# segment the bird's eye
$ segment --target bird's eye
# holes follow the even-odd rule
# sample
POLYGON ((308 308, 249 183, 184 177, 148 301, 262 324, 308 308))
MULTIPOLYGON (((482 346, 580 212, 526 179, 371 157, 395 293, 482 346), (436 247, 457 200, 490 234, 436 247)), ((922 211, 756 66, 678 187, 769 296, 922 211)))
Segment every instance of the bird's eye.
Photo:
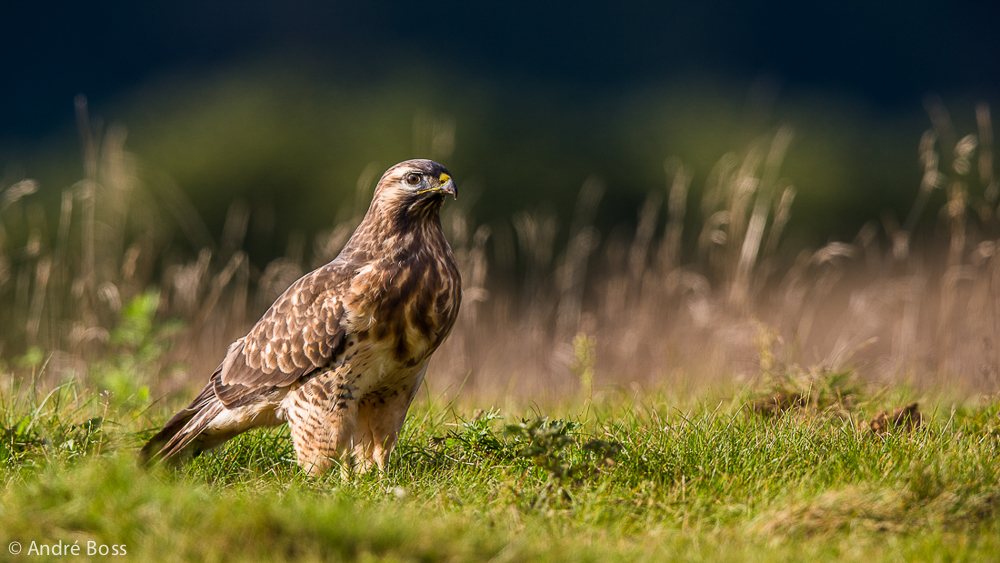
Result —
POLYGON ((416 173, 410 173, 405 176, 405 182, 409 185, 414 186, 420 183, 421 179, 421 175, 416 173))

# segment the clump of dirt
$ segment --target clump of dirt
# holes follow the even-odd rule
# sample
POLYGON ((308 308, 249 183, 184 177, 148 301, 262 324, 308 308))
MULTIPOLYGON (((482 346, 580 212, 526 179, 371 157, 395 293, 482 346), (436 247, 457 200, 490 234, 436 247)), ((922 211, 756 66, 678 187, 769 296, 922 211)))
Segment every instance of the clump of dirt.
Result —
POLYGON ((902 407, 897 408, 890 414, 886 411, 881 411, 877 413, 870 423, 870 429, 873 434, 880 435, 887 432, 896 431, 909 432, 921 426, 922 422, 922 414, 918 411, 918 402, 914 402, 902 407))
POLYGON ((808 397, 802 393, 792 392, 787 393, 782 391, 753 403, 753 411, 766 417, 776 416, 792 408, 800 408, 805 407, 808 403, 808 397))

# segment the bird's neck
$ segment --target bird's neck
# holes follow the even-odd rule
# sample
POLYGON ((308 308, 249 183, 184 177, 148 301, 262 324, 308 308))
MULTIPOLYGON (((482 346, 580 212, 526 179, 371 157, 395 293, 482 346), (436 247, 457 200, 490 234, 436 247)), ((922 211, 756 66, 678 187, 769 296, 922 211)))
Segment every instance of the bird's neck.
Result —
POLYGON ((408 256, 414 256, 420 252, 445 241, 438 210, 407 209, 396 206, 389 210, 373 205, 345 247, 361 254, 368 260, 386 260, 397 263, 408 256))

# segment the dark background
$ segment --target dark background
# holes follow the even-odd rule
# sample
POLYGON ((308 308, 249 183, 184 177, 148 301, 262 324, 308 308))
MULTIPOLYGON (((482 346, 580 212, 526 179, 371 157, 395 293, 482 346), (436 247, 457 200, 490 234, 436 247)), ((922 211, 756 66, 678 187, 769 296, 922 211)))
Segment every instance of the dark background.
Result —
MULTIPOLYGON (((502 220, 518 209, 542 209, 564 217, 584 179, 595 174, 609 185, 598 222, 607 226, 631 221, 646 192, 664 186, 663 160, 677 155, 694 170, 696 190, 717 158, 786 123, 797 132, 783 172, 799 188, 791 234, 809 244, 853 236, 859 226, 888 208, 903 216, 913 199, 920 176, 916 148, 922 131, 930 126, 923 105, 928 95, 940 96, 962 133, 974 132, 974 103, 996 102, 1000 86, 1000 12, 990 2, 701 2, 686 4, 647 2, 502 3, 456 2, 291 2, 199 2, 5 3, 0 9, 0 160, 6 185, 23 177, 39 178, 43 189, 56 193, 82 175, 72 99, 85 93, 93 115, 129 128, 128 148, 137 155, 150 179, 169 177, 190 195, 212 233, 218 231, 233 198, 276 210, 277 241, 296 228, 312 232, 329 224, 355 191, 355 181, 370 162, 382 169, 405 157, 424 156, 414 135, 414 115, 455 122, 456 147, 445 163, 472 195, 467 206, 481 220, 502 220)), ((263 256, 279 251, 259 242, 263 256)))

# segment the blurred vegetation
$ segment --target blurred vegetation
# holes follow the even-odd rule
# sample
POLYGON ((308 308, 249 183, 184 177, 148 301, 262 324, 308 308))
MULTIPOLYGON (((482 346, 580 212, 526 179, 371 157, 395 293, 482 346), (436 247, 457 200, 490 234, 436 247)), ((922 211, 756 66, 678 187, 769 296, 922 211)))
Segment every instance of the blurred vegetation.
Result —
MULTIPOLYGON (((272 61, 225 72, 167 76, 94 113, 128 128, 128 150, 139 157, 139 177, 156 192, 180 191, 189 199, 206 228, 186 234, 188 248, 199 249, 221 230, 231 202, 244 200, 255 213, 246 247, 255 261, 266 262, 282 254, 289 234, 297 229, 311 235, 353 214, 357 191, 370 190, 382 171, 395 162, 419 156, 439 159, 458 176, 462 205, 477 222, 496 223, 523 209, 551 212, 567 226, 578 190, 592 176, 607 184, 608 193, 594 219, 603 230, 635 221, 635 210, 648 192, 664 186, 664 160, 678 157, 692 176, 696 195, 719 158, 785 126, 796 132, 784 160, 782 174, 793 179, 799 193, 788 233, 803 245, 819 246, 832 239, 847 239, 885 210, 905 214, 921 173, 915 162, 919 137, 928 124, 923 107, 882 114, 862 103, 814 93, 781 94, 777 85, 764 78, 753 84, 737 84, 701 77, 633 91, 590 94, 542 84, 468 82, 425 68, 378 80, 339 76, 329 68, 272 61)), ((28 176, 39 181, 51 205, 57 205, 58 191, 76 181, 80 175, 78 137, 69 132, 39 148, 0 147, 0 163, 6 166, 7 185, 28 176)), ((975 123, 968 103, 955 115, 961 125, 975 123)))
POLYGON ((438 159, 450 168, 459 182, 459 200, 445 205, 442 221, 462 272, 465 297, 458 325, 431 367, 439 384, 504 394, 558 394, 568 389, 598 396, 607 386, 754 377, 767 372, 756 359, 760 326, 775 331, 775 364, 785 365, 790 384, 860 366, 868 378, 959 384, 970 391, 1000 388, 998 195, 989 104, 961 106, 954 119, 940 99, 928 98, 925 116, 885 118, 826 99, 802 97, 782 102, 766 80, 740 90, 704 81, 608 96, 533 89, 531 84, 474 85, 420 70, 379 81, 338 83, 316 68, 274 65, 236 72, 172 77, 99 112, 77 98, 78 135, 63 148, 57 144, 8 169, 0 191, 0 355, 25 377, 46 363, 47 386, 74 377, 113 393, 115 402, 142 404, 147 397, 197 384, 218 364, 220 354, 297 277, 336 256, 366 210, 375 183, 386 166, 417 155, 438 159))

